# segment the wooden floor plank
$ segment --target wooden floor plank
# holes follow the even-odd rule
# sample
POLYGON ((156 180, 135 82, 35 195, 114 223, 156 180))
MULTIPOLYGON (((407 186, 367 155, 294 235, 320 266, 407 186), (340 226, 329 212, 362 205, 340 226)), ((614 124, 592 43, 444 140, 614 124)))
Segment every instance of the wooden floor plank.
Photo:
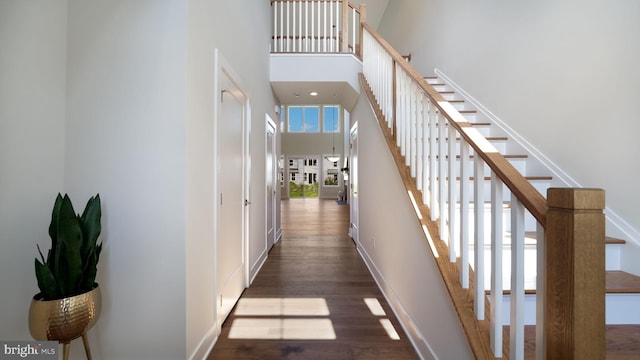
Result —
POLYGON ((419 358, 369 272, 356 251, 354 242, 348 237, 349 205, 339 205, 333 200, 305 199, 282 200, 282 217, 283 239, 271 249, 268 259, 250 287, 246 289, 241 299, 283 299, 316 298, 325 300, 329 314, 324 316, 300 315, 295 316, 271 315, 252 317, 237 314, 237 306, 223 325, 222 332, 208 359, 337 359, 395 359, 399 360, 419 358), (289 319, 329 319, 336 339, 327 340, 286 338, 285 334, 276 339, 230 339, 229 335, 236 320, 249 318, 269 319, 283 322, 289 319), (366 305, 365 299, 376 299, 385 315, 374 315, 366 305), (389 321, 401 340, 392 340, 380 321, 389 321))

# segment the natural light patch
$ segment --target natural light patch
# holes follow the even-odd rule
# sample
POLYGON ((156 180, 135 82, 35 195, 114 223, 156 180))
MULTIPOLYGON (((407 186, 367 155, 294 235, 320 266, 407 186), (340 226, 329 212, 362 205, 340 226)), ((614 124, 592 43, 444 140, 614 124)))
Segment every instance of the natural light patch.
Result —
POLYGON ((365 298, 364 301, 372 314, 375 316, 385 316, 386 314, 379 301, 375 298, 365 298))
POLYGON ((432 238, 426 225, 422 225, 423 230, 433 253, 434 255, 434 257, 438 258, 439 256, 439 254, 436 248, 432 238))
POLYGON ((380 322, 383 327, 387 333, 389 337, 393 340, 400 340, 400 337, 389 319, 380 319, 380 322))
POLYGON ((417 203, 411 191, 408 191, 408 194, 410 198, 412 204, 417 215, 420 220, 422 220, 422 215, 417 203))
POLYGON ((330 314, 326 300, 323 298, 241 298, 238 302, 234 315, 239 316, 327 316, 330 314))
POLYGON ((332 323, 330 319, 273 319, 251 318, 242 318, 234 320, 230 330, 229 339, 276 339, 299 340, 333 340, 337 338, 332 323))

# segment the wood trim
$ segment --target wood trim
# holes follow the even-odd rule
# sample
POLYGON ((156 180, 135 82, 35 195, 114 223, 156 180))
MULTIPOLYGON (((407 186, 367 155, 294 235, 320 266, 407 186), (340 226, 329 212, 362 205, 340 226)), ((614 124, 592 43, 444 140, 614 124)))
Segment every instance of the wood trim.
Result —
POLYGON ((396 63, 418 84, 441 114, 443 114, 465 140, 511 191, 523 204, 542 226, 546 226, 547 203, 543 195, 526 179, 499 153, 486 153, 464 129, 472 126, 459 111, 455 110, 452 106, 442 106, 448 103, 446 99, 427 82, 425 78, 407 62, 403 60, 401 55, 369 25, 363 21, 362 25, 378 43, 382 45, 396 63))

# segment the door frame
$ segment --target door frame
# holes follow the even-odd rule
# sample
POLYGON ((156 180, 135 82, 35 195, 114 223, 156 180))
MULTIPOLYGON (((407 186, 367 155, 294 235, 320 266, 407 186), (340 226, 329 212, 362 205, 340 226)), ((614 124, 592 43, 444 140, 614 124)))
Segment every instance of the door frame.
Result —
POLYGON ((349 142, 350 146, 349 157, 349 184, 350 218, 349 234, 354 241, 359 245, 359 209, 358 186, 358 153, 359 149, 358 138, 358 124, 356 120, 351 128, 349 134, 349 142))
MULTIPOLYGON (((224 170, 218 169, 218 126, 220 119, 221 104, 224 94, 220 84, 223 75, 233 82, 243 100, 242 106, 242 197, 247 205, 249 197, 251 170, 249 158, 250 154, 249 143, 251 126, 251 107, 247 89, 241 78, 217 48, 214 51, 214 76, 213 127, 214 131, 213 138, 213 156, 215 163, 213 178, 213 226, 214 262, 213 266, 214 278, 214 304, 217 334, 220 333, 222 325, 218 311, 220 304, 219 290, 222 284, 218 284, 218 266, 217 259, 218 245, 219 189, 219 178, 224 170)), ((246 289, 249 285, 249 212, 249 206, 243 206, 243 213, 241 222, 243 270, 243 285, 246 289)))
POLYGON ((277 153, 277 143, 276 139, 277 133, 277 125, 268 114, 265 114, 266 121, 265 128, 265 180, 267 181, 271 180, 272 186, 271 193, 265 188, 265 221, 266 227, 265 232, 267 237, 266 242, 266 251, 268 252, 272 246, 276 243, 276 222, 277 211, 276 213, 277 189, 279 186, 278 175, 279 177, 277 162, 279 157, 277 153), (272 140, 271 149, 269 149, 268 137, 270 133, 272 136, 272 140), (271 224, 268 224, 268 211, 271 210, 271 224), (269 226, 271 226, 273 232, 271 240, 269 238, 269 226), (271 179, 268 179, 268 167, 271 167, 271 179), (269 202, 269 198, 271 198, 271 209, 267 208, 269 202), (272 156, 269 160, 269 151, 271 151, 272 156))

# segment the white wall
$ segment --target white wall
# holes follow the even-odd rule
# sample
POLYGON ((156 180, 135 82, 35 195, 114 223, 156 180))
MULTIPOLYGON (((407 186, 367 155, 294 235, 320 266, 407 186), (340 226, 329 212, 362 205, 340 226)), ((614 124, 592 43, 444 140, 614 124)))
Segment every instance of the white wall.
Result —
POLYGON ((28 310, 31 299, 38 291, 34 268, 34 259, 37 255, 36 246, 38 242, 45 252, 50 246, 48 230, 52 209, 56 194, 63 191, 66 49, 66 0, 42 0, 38 1, 6 0, 0 2, 0 232, 0 302, 2 306, 0 313, 0 340, 23 340, 31 338, 28 329, 28 310))
MULTIPOLYGON (((65 188, 78 203, 98 191, 102 198, 104 246, 97 278, 103 288, 103 314, 91 334, 92 346, 98 357, 106 359, 179 359, 185 356, 185 158, 186 8, 186 4, 176 0, 118 1, 99 1, 69 0, 67 108, 65 167, 65 188)), ((81 358, 81 346, 75 345, 76 353, 81 358)))
POLYGON ((358 122, 358 146, 359 228, 358 248, 372 271, 388 300, 394 307, 399 318, 404 321, 415 345, 425 359, 469 359, 473 357, 460 323, 432 254, 400 178, 395 164, 366 97, 362 96, 351 116, 352 120, 358 122))
MULTIPOLYGON (((640 144, 635 137, 640 131, 639 113, 640 73, 637 69, 640 59, 640 3, 633 0, 610 1, 602 0, 579 1, 575 0, 523 2, 452 0, 400 0, 390 2, 379 29, 382 35, 402 53, 414 53, 412 64, 425 75, 432 74, 435 67, 440 69, 583 186, 605 188, 609 215, 619 215, 627 224, 621 223, 624 234, 609 226, 608 233, 640 242, 640 218, 637 211, 640 195, 636 185, 640 172, 640 163, 631 156, 640 153, 640 144)), ((624 260, 631 267, 632 256, 624 260)))

